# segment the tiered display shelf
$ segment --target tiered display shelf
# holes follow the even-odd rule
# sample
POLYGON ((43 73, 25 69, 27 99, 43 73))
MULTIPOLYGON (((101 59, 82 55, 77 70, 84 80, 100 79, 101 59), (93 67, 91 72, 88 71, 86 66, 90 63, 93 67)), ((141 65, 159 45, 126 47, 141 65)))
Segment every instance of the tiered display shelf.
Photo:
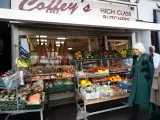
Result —
MULTIPOLYGON (((83 116, 82 119, 87 120, 87 117, 97 114, 109 111, 120 109, 127 107, 129 106, 126 103, 122 102, 124 104, 121 106, 112 108, 89 113, 87 110, 87 106, 105 102, 118 100, 127 99, 130 93, 124 92, 124 94, 110 96, 103 98, 87 99, 83 96, 80 89, 82 87, 78 84, 80 84, 80 80, 85 79, 83 78, 88 78, 92 79, 93 78, 106 77, 112 75, 118 75, 123 73, 124 74, 128 74, 130 70, 126 71, 120 71, 112 72, 110 71, 102 74, 97 72, 92 74, 93 73, 89 74, 84 72, 84 74, 83 75, 79 75, 77 70, 77 72, 75 72, 76 89, 76 97, 77 109, 78 113, 79 113, 83 114, 80 116, 83 116)), ((112 60, 131 59, 129 58, 102 58, 98 59, 75 59, 74 62, 76 68, 78 63, 79 64, 81 65, 81 71, 86 71, 84 70, 83 69, 83 63, 87 61, 101 61, 99 62, 112 60)), ((88 63, 91 64, 92 64, 92 62, 88 63)), ((78 118, 76 119, 78 120, 78 118)))
MULTIPOLYGON (((34 82, 39 80, 43 80, 45 88, 45 91, 47 99, 47 103, 49 110, 52 107, 65 104, 72 102, 71 103, 74 101, 75 103, 75 100, 73 100, 75 89, 72 79, 73 78, 73 74, 69 73, 65 71, 58 72, 57 68, 56 66, 55 72, 45 73, 41 72, 43 73, 32 73, 31 76, 31 81, 34 82), (72 82, 72 84, 64 84, 54 85, 54 82, 58 80, 59 81, 60 81, 64 82, 65 80, 66 79, 70 79, 68 80, 72 82), (62 75, 65 74, 69 74, 69 77, 66 77, 62 75), (51 87, 47 87, 46 86, 47 83, 48 85, 49 86, 49 84, 53 86, 51 87), (34 77, 38 77, 39 79, 37 80, 33 79, 34 77), (68 92, 72 94, 68 95, 68 92), (47 80, 46 78, 47 76, 47 80)), ((59 67, 63 69, 64 67, 64 69, 71 68, 72 66, 72 65, 58 65, 59 67), (66 68, 65 66, 66 66, 68 67, 66 68)))

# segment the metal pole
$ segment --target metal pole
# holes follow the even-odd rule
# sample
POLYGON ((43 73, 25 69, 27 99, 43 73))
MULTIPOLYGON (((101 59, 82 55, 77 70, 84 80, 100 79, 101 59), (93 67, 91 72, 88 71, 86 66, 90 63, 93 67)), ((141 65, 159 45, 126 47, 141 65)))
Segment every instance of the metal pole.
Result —
POLYGON ((5 120, 9 120, 8 119, 10 115, 9 116, 9 113, 5 119, 5 120))
POLYGON ((77 113, 79 111, 78 102, 77 93, 76 96, 76 101, 77 109, 77 113))
MULTIPOLYGON (((16 95, 17 107, 17 111, 19 111, 19 106, 18 93, 18 80, 16 80, 16 95)), ((15 56, 17 56, 17 50, 16 52, 17 47, 20 47, 17 45, 15 45, 15 56)), ((18 71, 18 67, 16 67, 16 71, 18 71)))
POLYGON ((17 82, 16 89, 16 93, 17 105, 17 111, 19 111, 19 106, 18 93, 18 80, 15 82, 17 82))
POLYGON ((84 100, 84 120, 87 120, 87 115, 86 108, 86 104, 84 100))
POLYGON ((43 110, 41 110, 40 113, 40 120, 43 120, 43 110))
POLYGON ((89 113, 88 112, 88 116, 94 115, 97 114, 111 111, 120 109, 128 107, 128 105, 123 105, 125 106, 121 106, 113 108, 108 109, 95 112, 89 113))

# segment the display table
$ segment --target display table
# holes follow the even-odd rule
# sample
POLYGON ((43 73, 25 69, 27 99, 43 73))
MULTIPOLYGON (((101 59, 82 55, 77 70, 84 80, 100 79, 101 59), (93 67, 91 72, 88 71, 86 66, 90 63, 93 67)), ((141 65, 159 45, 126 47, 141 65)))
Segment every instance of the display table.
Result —
POLYGON ((96 104, 100 103, 105 102, 116 100, 119 100, 124 99, 129 97, 129 94, 119 96, 115 96, 108 98, 103 99, 99 98, 91 100, 85 100, 82 96, 82 95, 77 92, 76 95, 77 110, 82 112, 80 113, 83 113, 84 119, 85 120, 87 120, 87 117, 93 115, 106 112, 110 111, 124 108, 128 107, 129 106, 125 103, 123 102, 122 101, 123 105, 118 107, 114 107, 109 109, 102 110, 94 112, 89 112, 91 113, 87 112, 87 111, 86 109, 88 105, 96 104), (84 103, 79 103, 80 98, 83 102, 84 103))

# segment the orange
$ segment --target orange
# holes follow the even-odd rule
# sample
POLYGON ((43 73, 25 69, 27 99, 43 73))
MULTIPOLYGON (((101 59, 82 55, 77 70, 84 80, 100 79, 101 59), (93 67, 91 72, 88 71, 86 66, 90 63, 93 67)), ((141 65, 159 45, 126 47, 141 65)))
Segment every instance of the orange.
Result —
POLYGON ((120 78, 120 76, 118 75, 116 75, 116 78, 120 78))
POLYGON ((117 82, 119 80, 116 78, 114 78, 114 81, 117 82))

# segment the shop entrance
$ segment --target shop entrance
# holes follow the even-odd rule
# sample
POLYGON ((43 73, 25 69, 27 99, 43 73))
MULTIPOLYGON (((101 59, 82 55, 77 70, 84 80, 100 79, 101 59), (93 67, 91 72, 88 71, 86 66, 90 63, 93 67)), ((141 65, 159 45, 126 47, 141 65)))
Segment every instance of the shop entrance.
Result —
MULTIPOLYGON (((101 56, 103 51, 109 52, 114 55, 118 49, 129 49, 132 45, 132 39, 131 37, 132 33, 131 31, 111 29, 106 29, 82 27, 65 26, 54 26, 54 29, 48 26, 35 27, 31 26, 21 26, 21 24, 18 28, 19 32, 19 39, 18 43, 29 53, 32 58, 32 65, 33 63, 32 71, 32 75, 33 75, 31 79, 34 81, 39 81, 37 80, 45 79, 45 88, 52 88, 58 84, 64 84, 60 79, 67 76, 72 77, 72 75, 66 72, 75 68, 74 59, 78 59, 82 57, 87 57, 87 56, 89 52, 94 52, 92 56, 88 56, 89 57, 101 56), (74 54, 79 51, 82 53, 76 56, 77 55, 74 54), (53 79, 57 78, 57 82, 53 83, 53 79), (60 74, 60 72, 64 72, 65 70, 65 74, 60 74)), ((75 102, 75 93, 73 89, 73 91, 69 93, 63 90, 58 92, 53 91, 48 93, 47 101, 50 107, 67 104, 70 103, 75 102)), ((77 64, 76 69, 79 70, 91 68, 98 66, 110 67, 114 67, 113 70, 119 69, 123 66, 126 66, 125 61, 120 59, 116 60, 88 61, 83 62, 83 64, 77 64)), ((111 55, 107 57, 112 57, 111 55)))

